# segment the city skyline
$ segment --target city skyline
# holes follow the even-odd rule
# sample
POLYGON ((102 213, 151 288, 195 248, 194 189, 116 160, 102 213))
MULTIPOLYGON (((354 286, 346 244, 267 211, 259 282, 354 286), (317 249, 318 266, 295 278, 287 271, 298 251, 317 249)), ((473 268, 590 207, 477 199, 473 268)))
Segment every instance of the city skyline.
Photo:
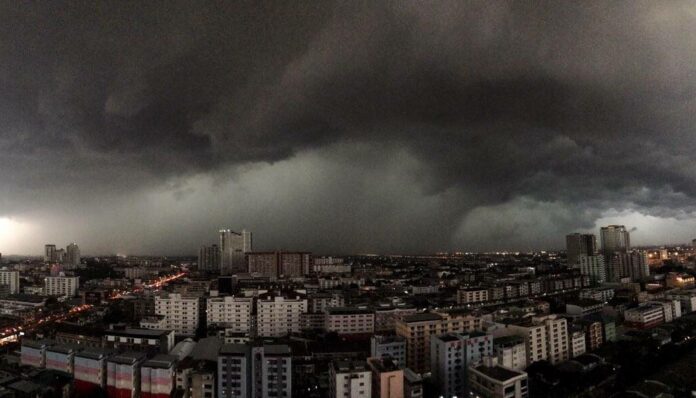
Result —
POLYGON ((690 242, 696 230, 693 111, 694 85, 694 5, 689 2, 603 2, 592 4, 493 2, 476 3, 440 2, 426 6, 411 2, 277 4, 262 8, 252 3, 216 5, 174 1, 165 6, 116 2, 39 4, 11 2, 1 5, 0 62, 0 250, 9 253, 38 253, 36 243, 70 237, 92 253, 195 253, 200 243, 211 241, 217 225, 239 225, 257 232, 262 247, 302 247, 318 252, 428 252, 454 250, 523 250, 562 247, 565 234, 615 223, 636 226, 637 244, 690 242))

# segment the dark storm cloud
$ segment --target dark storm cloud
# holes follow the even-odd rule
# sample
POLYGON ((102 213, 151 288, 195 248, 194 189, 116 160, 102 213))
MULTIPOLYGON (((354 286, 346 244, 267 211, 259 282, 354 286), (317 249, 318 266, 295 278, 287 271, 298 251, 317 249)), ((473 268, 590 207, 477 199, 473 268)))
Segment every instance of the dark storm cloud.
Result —
MULTIPOLYGON (((398 190, 355 198, 368 207, 402 197, 447 198, 438 205, 450 208, 446 217, 419 217, 419 226, 433 247, 448 237, 471 239, 461 228, 491 228, 490 240, 517 235, 528 218, 553 213, 558 231, 591 226, 604 209, 633 209, 660 217, 692 218, 696 194, 693 132, 696 8, 688 2, 443 2, 313 2, 306 4, 283 2, 169 2, 162 4, 134 2, 4 3, 0 8, 0 182, 5 187, 0 198, 0 214, 49 207, 66 202, 88 204, 118 195, 176 185, 175 180, 209 173, 225 180, 232 167, 258 162, 275 162, 336 146, 381 145, 391 149, 356 158, 364 166, 383 164, 377 158, 405 152, 419 165, 417 170, 391 169, 394 174, 408 173, 411 184, 405 192, 398 190), (519 215, 521 222, 490 227, 478 221, 499 212, 519 215)), ((410 214, 423 214, 424 208, 393 206, 404 215, 386 222, 406 228, 410 214)), ((382 248, 407 249, 417 234, 410 233, 395 242, 382 242, 382 248)), ((327 199, 337 211, 346 211, 344 194, 327 199)), ((343 224, 348 231, 370 220, 357 217, 343 224)), ((173 187, 174 194, 183 201, 192 191, 173 187)), ((541 243, 553 243, 555 238, 541 234, 535 238, 541 243)), ((363 189, 380 191, 378 178, 363 189)), ((348 250, 361 250, 362 242, 354 242, 348 250)))

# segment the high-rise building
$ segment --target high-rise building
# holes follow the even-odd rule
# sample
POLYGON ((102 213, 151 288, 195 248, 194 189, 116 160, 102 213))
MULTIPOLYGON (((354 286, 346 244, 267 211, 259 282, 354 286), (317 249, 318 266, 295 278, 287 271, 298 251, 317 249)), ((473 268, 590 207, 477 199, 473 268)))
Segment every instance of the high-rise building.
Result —
MULTIPOLYGON (((630 234, 624 225, 610 225, 601 228, 600 232, 602 247, 602 252, 606 263, 610 263, 613 256, 617 253, 627 253, 630 249, 630 234)), ((607 281, 615 281, 616 277, 613 272, 610 266, 607 271, 607 281)))
POLYGON ((220 249, 218 245, 214 245, 210 246, 201 246, 199 250, 198 259, 198 270, 219 273, 220 271, 220 249))
POLYGON ((168 330, 174 330, 177 335, 182 335, 191 336, 196 334, 196 330, 199 326, 200 312, 200 301, 199 297, 189 297, 174 293, 164 294, 155 298, 155 311, 156 315, 163 317, 160 327, 168 330))
POLYGON ((566 319, 553 314, 541 317, 535 317, 533 322, 545 325, 547 338, 546 339, 548 359, 551 364, 558 364, 569 359, 569 349, 568 328, 566 319))
POLYGON ((220 266, 222 274, 226 274, 247 273, 247 268, 246 263, 245 254, 252 251, 252 232, 244 230, 240 232, 235 232, 228 229, 220 229, 220 266))
POLYGON ((372 372, 361 362, 353 362, 342 361, 338 362, 332 362, 329 369, 329 397, 334 398, 368 398, 372 397, 372 372))
POLYGON ((62 275, 60 276, 50 276, 45 278, 45 282, 44 293, 49 296, 73 297, 77 296, 77 292, 79 287, 79 276, 71 277, 62 275))
POLYGON ((301 277, 308 274, 311 270, 312 256, 310 252, 253 252, 247 254, 248 272, 273 279, 282 278, 301 277))
POLYGON ((484 357, 492 356, 493 350, 493 336, 482 333, 476 332, 469 334, 451 333, 431 338, 430 360, 431 364, 430 368, 434 382, 439 388, 439 394, 447 397, 464 396, 466 391, 466 374, 465 369, 469 366, 473 366, 481 362, 484 357))
POLYGON ((44 258, 44 262, 55 262, 57 261, 56 252, 56 245, 54 244, 46 244, 45 247, 44 258))
POLYGON ((391 358, 367 358, 368 366, 372 372, 372 390, 374 398, 403 398, 405 393, 404 388, 404 372, 391 358))
POLYGON ((650 275, 647 252, 634 250, 627 253, 615 253, 611 260, 611 267, 616 280, 621 278, 628 277, 633 281, 638 281, 649 276, 650 275))
POLYGON ((263 337, 271 337, 284 336, 301 330, 301 315, 308 312, 308 303, 307 299, 299 295, 292 297, 277 296, 272 294, 265 294, 258 297, 257 302, 257 335, 263 337))
POLYGON ((607 269, 603 255, 595 255, 591 256, 581 255, 577 257, 580 270, 583 275, 588 275, 593 283, 603 283, 607 281, 607 269))
POLYGON ((79 265, 81 262, 81 255, 79 247, 76 243, 72 243, 67 246, 66 251, 66 256, 64 260, 65 264, 75 265, 79 265))
POLYGON ((594 234, 586 234, 574 233, 566 236, 567 265, 572 267, 578 264, 578 255, 586 255, 591 256, 596 253, 596 238, 594 234))
POLYGON ((251 347, 247 345, 237 344, 225 344, 220 349, 217 362, 218 374, 218 390, 220 398, 263 398, 267 397, 290 398, 292 393, 292 359, 290 347, 286 345, 267 345, 251 347))
POLYGON ((461 333, 472 332, 481 329, 481 318, 468 314, 462 314, 452 315, 445 313, 419 313, 421 314, 408 315, 395 322, 395 326, 396 334, 405 338, 407 351, 406 366, 419 373, 423 373, 430 370, 430 339, 434 336, 457 332, 461 333))
POLYGON ((15 294, 19 293, 19 271, 13 271, 5 269, 1 269, 0 272, 0 285, 7 285, 9 288, 9 294, 15 294))
POLYGON ((225 296, 223 297, 211 297, 207 299, 207 323, 208 327, 214 326, 228 328, 238 332, 250 333, 252 328, 252 312, 254 299, 250 297, 243 297, 225 296))
POLYGON ((517 370, 522 370, 526 368, 527 364, 525 339, 523 337, 516 335, 511 335, 494 339, 494 356, 497 358, 499 365, 517 370))

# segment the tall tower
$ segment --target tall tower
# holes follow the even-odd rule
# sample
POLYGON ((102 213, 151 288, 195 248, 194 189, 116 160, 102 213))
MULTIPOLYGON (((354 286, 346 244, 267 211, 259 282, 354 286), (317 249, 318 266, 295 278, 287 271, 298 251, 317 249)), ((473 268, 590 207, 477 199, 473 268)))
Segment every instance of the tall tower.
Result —
MULTIPOLYGON (((628 230, 622 225, 611 225, 601 228, 600 232, 602 247, 602 251, 606 263, 610 263, 614 254, 628 253, 630 249, 630 238, 628 230)), ((613 282, 617 278, 611 266, 608 270, 607 280, 613 282)))
POLYGON ((220 272, 220 251, 218 245, 214 245, 210 246, 201 246, 199 250, 198 263, 198 269, 201 270, 218 273, 220 272))
POLYGON ((81 261, 81 255, 79 247, 76 243, 72 243, 67 246, 66 251, 66 258, 64 263, 72 265, 79 265, 81 261))
POLYGON ((240 232, 235 232, 228 229, 220 229, 220 264, 221 274, 234 274, 247 272, 245 254, 252 251, 252 232, 244 230, 240 232))
POLYGON ((45 244, 44 262, 57 262, 56 246, 55 244, 45 244))
POLYGON ((586 234, 574 233, 566 236, 567 264, 572 267, 577 266, 578 262, 578 256, 583 255, 591 256, 596 254, 597 249, 596 246, 596 238, 594 234, 586 234))

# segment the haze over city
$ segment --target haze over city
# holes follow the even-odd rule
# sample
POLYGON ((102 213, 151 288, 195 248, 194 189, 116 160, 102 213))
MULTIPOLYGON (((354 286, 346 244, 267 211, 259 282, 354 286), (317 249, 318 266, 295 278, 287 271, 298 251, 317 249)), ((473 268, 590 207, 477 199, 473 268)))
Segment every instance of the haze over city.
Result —
POLYGON ((80 242, 85 253, 193 254, 202 242, 215 241, 217 228, 231 226, 253 230, 263 248, 305 247, 319 253, 425 253, 455 250, 519 250, 562 248, 564 233, 597 230, 602 224, 619 223, 632 227, 635 245, 690 242, 696 229, 693 111, 696 14, 693 2, 607 2, 591 4, 559 2, 436 2, 424 7, 418 2, 317 2, 259 7, 252 2, 219 4, 175 1, 163 6, 146 2, 4 2, 0 7, 0 248, 3 253, 41 254, 41 242, 80 242))

